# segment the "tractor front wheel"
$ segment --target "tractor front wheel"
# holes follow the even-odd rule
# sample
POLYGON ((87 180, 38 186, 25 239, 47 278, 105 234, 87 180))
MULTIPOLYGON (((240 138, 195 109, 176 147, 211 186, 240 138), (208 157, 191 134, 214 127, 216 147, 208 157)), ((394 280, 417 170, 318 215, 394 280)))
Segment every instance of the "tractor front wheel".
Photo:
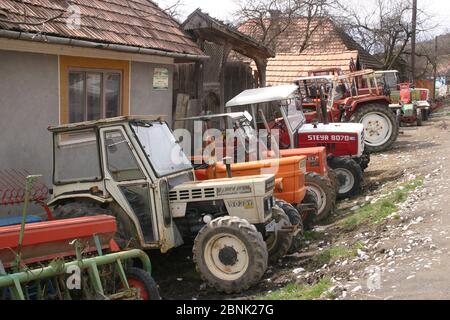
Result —
POLYGON ((335 189, 329 179, 314 172, 308 172, 305 178, 305 183, 308 190, 316 194, 317 200, 318 210, 316 220, 319 222, 327 218, 333 211, 335 206, 336 198, 336 194, 335 189))
POLYGON ((329 165, 333 170, 337 177, 338 186, 339 186, 337 197, 340 200, 352 197, 360 193, 362 188, 363 174, 361 168, 352 158, 346 157, 334 157, 329 161, 329 165))
POLYGON ((304 233, 302 217, 296 208, 290 204, 285 201, 281 200, 277 200, 276 203, 285 213, 289 219, 291 225, 295 227, 296 229, 292 237, 292 243, 288 251, 288 254, 292 254, 299 251, 302 246, 304 239, 304 233))
POLYGON ((274 206, 272 209, 275 220, 277 224, 274 232, 270 232, 265 240, 269 256, 269 263, 275 263, 284 256, 286 255, 291 247, 293 240, 293 233, 281 229, 286 228, 292 228, 292 225, 286 213, 279 206, 274 206))
POLYGON ((317 216, 318 212, 318 199, 316 194, 310 190, 307 190, 304 198, 302 203, 298 206, 300 214, 301 214, 303 222, 303 226, 304 230, 310 230, 313 228, 316 221, 317 216), (303 209, 302 204, 306 204, 308 208, 306 213, 301 209, 303 209))
POLYGON ((217 290, 228 294, 241 292, 248 289, 260 281, 266 271, 268 264, 268 253, 266 244, 261 234, 254 225, 245 220, 235 217, 226 216, 215 219, 210 222, 201 229, 195 239, 193 249, 193 260, 202 279, 217 290))
POLYGON ((416 123, 418 127, 419 127, 423 125, 423 112, 426 112, 425 110, 423 111, 421 110, 423 109, 417 109, 417 114, 416 118, 417 116, 416 123))

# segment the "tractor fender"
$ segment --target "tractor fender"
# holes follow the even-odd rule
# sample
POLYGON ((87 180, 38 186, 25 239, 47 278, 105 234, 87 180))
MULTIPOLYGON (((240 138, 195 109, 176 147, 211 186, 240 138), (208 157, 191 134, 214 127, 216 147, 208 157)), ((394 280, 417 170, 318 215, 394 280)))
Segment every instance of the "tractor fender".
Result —
POLYGON ((101 203, 108 203, 113 202, 113 199, 109 197, 107 198, 97 196, 93 195, 90 193, 80 193, 78 194, 73 194, 61 195, 54 198, 51 201, 46 204, 49 206, 53 206, 57 204, 61 201, 68 199, 80 199, 84 198, 85 199, 87 198, 95 201, 101 203))
POLYGON ((385 104, 388 108, 390 103, 390 102, 388 98, 383 96, 384 97, 378 96, 369 96, 362 99, 360 99, 356 100, 351 103, 351 107, 348 111, 347 109, 348 117, 349 119, 353 113, 356 112, 357 109, 363 105, 375 102, 381 104, 385 104))

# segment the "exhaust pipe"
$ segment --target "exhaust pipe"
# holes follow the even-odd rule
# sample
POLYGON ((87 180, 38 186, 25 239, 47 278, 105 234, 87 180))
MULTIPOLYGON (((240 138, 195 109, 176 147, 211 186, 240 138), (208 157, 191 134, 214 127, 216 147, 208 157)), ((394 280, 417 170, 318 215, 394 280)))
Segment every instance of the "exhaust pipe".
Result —
POLYGON ((230 157, 225 157, 224 156, 223 161, 226 166, 227 176, 228 178, 232 178, 232 173, 231 166, 232 158, 230 157))

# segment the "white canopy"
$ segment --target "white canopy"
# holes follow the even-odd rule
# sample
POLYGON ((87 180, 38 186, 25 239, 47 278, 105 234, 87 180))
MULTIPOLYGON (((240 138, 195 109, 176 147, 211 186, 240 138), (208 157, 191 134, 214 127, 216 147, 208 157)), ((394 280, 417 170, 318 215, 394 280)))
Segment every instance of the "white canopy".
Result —
POLYGON ((261 88, 245 90, 237 96, 232 99, 225 104, 227 108, 261 103, 275 101, 290 99, 294 93, 298 90, 298 86, 294 85, 284 85, 282 86, 277 86, 261 88))

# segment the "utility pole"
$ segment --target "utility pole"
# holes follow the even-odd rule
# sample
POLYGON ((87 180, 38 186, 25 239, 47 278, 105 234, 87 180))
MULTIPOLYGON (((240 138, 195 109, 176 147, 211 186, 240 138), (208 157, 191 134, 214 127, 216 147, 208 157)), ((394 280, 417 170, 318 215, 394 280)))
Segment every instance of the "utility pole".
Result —
POLYGON ((411 48, 411 78, 413 85, 415 81, 415 77, 416 57, 416 39, 417 19, 417 0, 412 0, 412 27, 411 48))
POLYGON ((438 36, 436 36, 435 39, 435 45, 434 56, 433 75, 433 100, 437 99, 436 98, 436 87, 437 73, 438 55, 438 36))

